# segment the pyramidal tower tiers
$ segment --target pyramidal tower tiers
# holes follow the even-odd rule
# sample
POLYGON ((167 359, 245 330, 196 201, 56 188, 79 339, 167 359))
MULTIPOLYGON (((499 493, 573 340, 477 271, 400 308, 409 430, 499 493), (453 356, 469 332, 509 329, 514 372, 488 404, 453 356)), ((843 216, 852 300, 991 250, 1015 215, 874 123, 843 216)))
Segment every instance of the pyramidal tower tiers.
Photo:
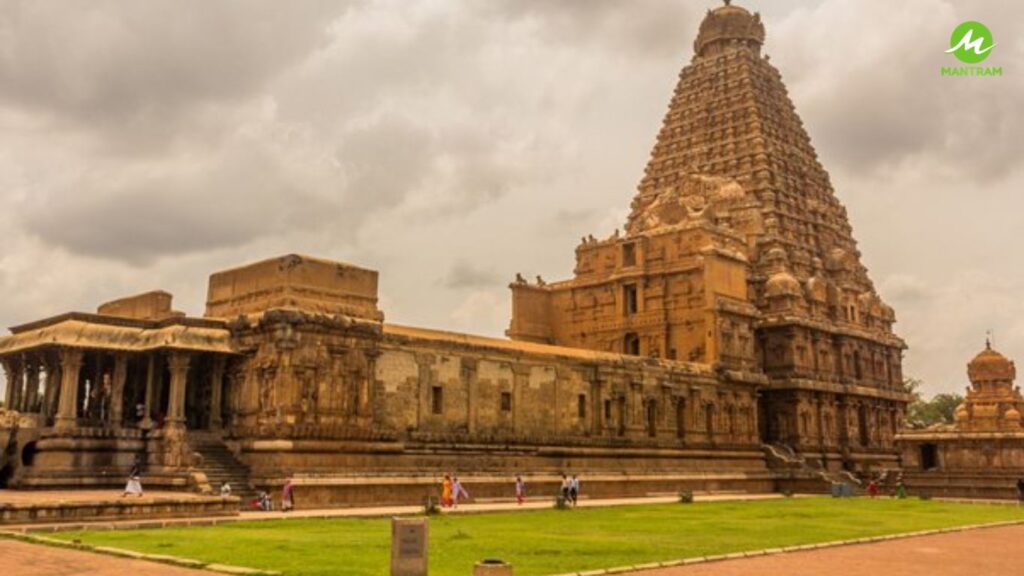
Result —
POLYGON ((759 426, 763 441, 787 444, 849 465, 851 460, 883 461, 890 457, 907 399, 901 373, 902 340, 893 334, 894 311, 879 299, 860 259, 845 210, 838 200, 779 74, 762 52, 766 32, 760 16, 728 2, 706 14, 694 44, 694 58, 682 71, 624 229, 603 240, 587 236, 576 249, 577 263, 573 280, 545 284, 513 283, 513 318, 507 335, 515 339, 713 365, 724 378, 747 381, 761 389, 759 426))

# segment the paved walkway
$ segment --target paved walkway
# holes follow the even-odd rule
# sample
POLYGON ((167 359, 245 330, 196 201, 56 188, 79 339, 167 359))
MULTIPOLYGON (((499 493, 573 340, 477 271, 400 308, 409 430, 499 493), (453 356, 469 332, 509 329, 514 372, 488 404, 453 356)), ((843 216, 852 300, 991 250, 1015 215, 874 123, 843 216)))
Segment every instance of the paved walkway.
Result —
POLYGON ((875 574, 889 576, 1004 576, 1024 573, 1024 556, 1020 547, 1024 539, 1024 526, 981 529, 862 545, 855 545, 679 567, 637 572, 632 576, 733 576, 741 574, 755 574, 759 576, 819 576, 825 574, 875 574))
MULTIPOLYGON (((99 490, 15 490, 5 489, 0 491, 0 504, 22 505, 27 504, 51 504, 63 502, 71 503, 121 500, 121 494, 117 489, 99 490)), ((143 497, 134 496, 124 498, 134 502, 149 502, 161 500, 195 500, 203 497, 196 493, 180 491, 146 491, 143 497)))
MULTIPOLYGON (((385 517, 420 514, 423 510, 422 506, 390 506, 377 507, 296 510, 289 512, 244 512, 238 516, 140 520, 131 520, 83 522, 70 522, 51 524, 0 525, 0 531, 32 531, 75 530, 91 526, 110 528, 142 528, 193 525, 208 525, 242 521, 253 521, 314 518, 350 518, 385 517)), ((506 511, 548 509, 553 506, 553 498, 538 499, 519 505, 514 502, 494 502, 463 504, 456 509, 443 509, 442 514, 464 514, 506 511)), ((678 496, 611 499, 581 499, 579 503, 580 508, 670 503, 678 502, 678 496)), ((694 498, 699 502, 778 499, 784 497, 778 494, 698 494, 694 498)))
POLYGON ((213 572, 201 571, 158 563, 129 559, 62 548, 29 544, 12 540, 0 539, 0 571, 6 576, 102 576, 120 575, 141 576, 224 576, 213 572))

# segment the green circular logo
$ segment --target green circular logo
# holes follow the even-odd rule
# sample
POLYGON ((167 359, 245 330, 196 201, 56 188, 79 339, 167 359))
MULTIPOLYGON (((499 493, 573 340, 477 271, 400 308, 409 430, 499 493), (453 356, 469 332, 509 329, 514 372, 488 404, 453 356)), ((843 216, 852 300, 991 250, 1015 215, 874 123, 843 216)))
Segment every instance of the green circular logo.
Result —
POLYGON ((982 62, 989 56, 990 52, 995 45, 993 36, 989 30, 984 24, 974 21, 966 21, 957 26, 954 30, 950 40, 950 49, 945 53, 951 53, 962 62, 969 64, 976 64, 982 62))

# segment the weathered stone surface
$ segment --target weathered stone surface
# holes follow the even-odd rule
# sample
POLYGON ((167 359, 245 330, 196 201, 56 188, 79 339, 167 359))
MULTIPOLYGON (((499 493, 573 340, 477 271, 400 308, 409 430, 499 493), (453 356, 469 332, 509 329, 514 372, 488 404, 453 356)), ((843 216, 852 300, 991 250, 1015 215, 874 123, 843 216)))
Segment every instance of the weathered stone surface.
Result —
POLYGON ((428 570, 429 524, 427 518, 392 518, 391 576, 427 576, 428 570))

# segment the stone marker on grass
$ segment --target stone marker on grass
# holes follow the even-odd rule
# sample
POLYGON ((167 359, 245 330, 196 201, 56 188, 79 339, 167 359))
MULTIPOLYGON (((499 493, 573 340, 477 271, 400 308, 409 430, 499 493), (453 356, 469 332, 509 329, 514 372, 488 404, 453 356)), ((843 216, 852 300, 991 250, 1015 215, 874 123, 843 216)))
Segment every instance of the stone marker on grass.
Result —
POLYGON ((428 522, 426 518, 396 518, 392 518, 391 572, 391 576, 426 576, 428 572, 428 522))

